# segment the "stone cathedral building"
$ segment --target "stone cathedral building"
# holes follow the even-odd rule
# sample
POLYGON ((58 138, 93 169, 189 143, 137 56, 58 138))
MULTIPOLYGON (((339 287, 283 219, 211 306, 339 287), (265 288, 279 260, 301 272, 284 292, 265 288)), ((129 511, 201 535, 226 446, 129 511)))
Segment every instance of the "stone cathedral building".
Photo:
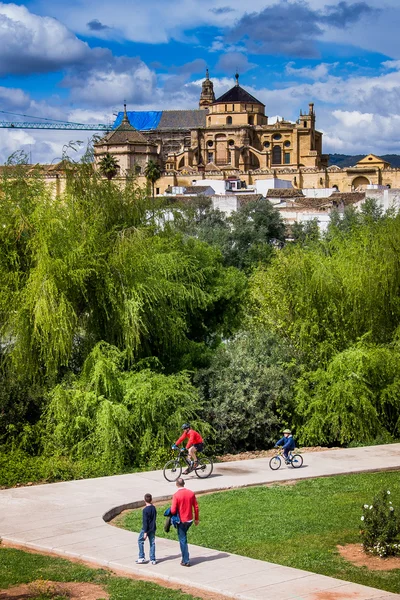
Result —
POLYGON ((322 133, 316 129, 316 116, 313 102, 309 103, 307 111, 300 111, 296 122, 281 120, 270 125, 264 104, 240 86, 238 73, 234 86, 220 97, 215 99, 214 88, 207 69, 199 100, 199 108, 191 110, 141 111, 125 111, 118 115, 115 128, 95 145, 95 157, 96 163, 108 152, 116 158, 119 164, 119 177, 123 178, 134 175, 144 182, 144 169, 150 160, 157 162, 164 173, 157 183, 157 193, 163 194, 168 187, 189 185, 200 179, 226 179, 235 177, 241 180, 244 186, 254 183, 256 179, 270 179, 274 177, 287 180, 296 188, 322 188, 335 187, 341 191, 350 191, 367 184, 382 184, 394 187, 400 180, 399 172, 374 155, 369 155, 351 169, 341 169, 335 166, 328 167, 328 155, 322 154, 322 133))

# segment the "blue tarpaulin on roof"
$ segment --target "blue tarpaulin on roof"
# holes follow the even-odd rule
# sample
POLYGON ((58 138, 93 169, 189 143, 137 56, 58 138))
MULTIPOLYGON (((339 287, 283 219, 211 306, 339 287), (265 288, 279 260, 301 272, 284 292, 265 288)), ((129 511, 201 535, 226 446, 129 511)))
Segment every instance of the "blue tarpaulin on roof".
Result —
MULTIPOLYGON (((160 121, 163 111, 127 111, 127 115, 130 123, 135 129, 143 131, 147 130, 156 129, 160 121)), ((124 114, 123 112, 119 112, 115 121, 113 125, 113 129, 117 127, 121 124, 124 114)))

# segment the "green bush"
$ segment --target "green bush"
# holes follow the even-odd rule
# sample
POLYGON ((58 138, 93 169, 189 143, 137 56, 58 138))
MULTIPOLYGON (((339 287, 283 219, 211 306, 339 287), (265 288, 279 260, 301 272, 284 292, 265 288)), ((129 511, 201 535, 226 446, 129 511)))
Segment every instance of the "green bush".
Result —
POLYGON ((281 338, 253 327, 250 331, 242 330, 238 335, 219 347, 211 361, 210 367, 198 374, 197 380, 203 399, 203 419, 213 427, 215 433, 214 448, 218 453, 260 449, 271 447, 276 440, 283 425, 291 425, 292 401, 292 384, 297 370, 290 346, 281 338))
POLYGON ((97 461, 92 458, 88 458, 79 460, 74 460, 65 456, 52 457, 38 456, 32 456, 20 450, 11 451, 4 449, 0 453, 0 487, 11 487, 31 483, 44 482, 49 483, 59 481, 97 477, 116 474, 122 471, 115 469, 101 461, 97 461))
POLYGON ((381 557, 400 554, 400 541, 399 537, 400 531, 400 522, 397 516, 390 497, 390 490, 381 490, 374 498, 371 505, 363 504, 363 513, 361 517, 362 524, 361 535, 363 546, 366 551, 381 557))

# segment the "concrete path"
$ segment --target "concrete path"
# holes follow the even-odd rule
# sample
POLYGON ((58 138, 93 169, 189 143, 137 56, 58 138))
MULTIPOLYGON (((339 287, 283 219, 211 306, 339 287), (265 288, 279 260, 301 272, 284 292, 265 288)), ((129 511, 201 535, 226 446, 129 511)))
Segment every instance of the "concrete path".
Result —
MULTIPOLYGON (((136 565, 137 551, 137 534, 113 527, 105 522, 125 508, 132 508, 142 505, 143 494, 150 492, 155 500, 168 500, 176 490, 175 484, 166 482, 161 471, 141 473, 4 490, 0 491, 0 537, 6 542, 15 543, 24 547, 50 552, 67 558, 74 557, 123 572, 176 583, 214 592, 216 596, 252 600, 379 600, 400 599, 400 594, 393 594, 379 590, 292 568, 221 552, 189 544, 192 567, 188 569, 180 566, 180 554, 175 532, 170 535, 174 540, 157 539, 157 565, 136 565)), ((196 492, 235 488, 273 482, 339 474, 375 471, 382 469, 400 469, 400 443, 363 448, 344 449, 305 454, 303 468, 296 470, 285 466, 278 471, 270 471, 267 458, 217 464, 210 479, 200 480, 194 476, 188 476, 186 486, 196 492)))

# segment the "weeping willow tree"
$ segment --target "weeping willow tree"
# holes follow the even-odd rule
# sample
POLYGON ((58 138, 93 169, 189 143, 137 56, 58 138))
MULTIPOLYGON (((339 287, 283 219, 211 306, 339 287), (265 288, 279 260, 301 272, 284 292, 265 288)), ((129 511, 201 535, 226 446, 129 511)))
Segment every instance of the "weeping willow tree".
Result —
POLYGON ((400 324, 400 264, 398 260, 400 249, 400 216, 387 218, 356 228, 350 235, 311 245, 306 248, 298 246, 288 248, 278 253, 270 268, 258 270, 252 278, 251 292, 257 319, 289 338, 292 342, 305 356, 307 361, 318 366, 337 352, 343 350, 367 334, 374 343, 390 343, 400 324))
MULTIPOLYGON (((173 375, 183 367, 193 368, 193 355, 203 352, 237 323, 242 299, 246 289, 245 278, 233 270, 223 268, 221 254, 206 244, 173 232, 168 226, 159 231, 149 215, 149 202, 144 191, 128 180, 123 189, 111 181, 106 181, 87 163, 70 165, 66 193, 56 198, 40 178, 12 175, 1 182, 0 230, 0 367, 7 382, 0 394, 0 440, 25 428, 25 422, 35 423, 46 406, 48 393, 61 382, 81 373, 86 360, 98 343, 106 343, 123 354, 122 369, 128 372, 143 358, 156 357, 173 375)), ((124 424, 126 407, 119 400, 113 413, 108 392, 79 388, 80 400, 75 402, 77 414, 87 403, 87 419, 98 419, 96 406, 100 397, 105 399, 101 414, 124 424)), ((64 388, 57 388, 59 396, 64 388)))
POLYGON ((370 210, 361 223, 358 217, 346 231, 330 232, 328 239, 303 247, 297 245, 278 252, 269 269, 260 269, 254 274, 251 285, 251 293, 255 318, 259 324, 284 336, 295 349, 303 374, 296 387, 295 400, 297 407, 297 431, 301 440, 308 443, 347 443, 351 441, 370 441, 375 438, 388 439, 399 435, 400 405, 398 401, 399 382, 397 378, 399 356, 397 346, 400 322, 400 216, 374 216, 370 210))
POLYGON ((147 368, 128 372, 123 369, 125 356, 115 347, 102 342, 95 346, 87 358, 80 377, 72 377, 52 390, 49 404, 42 419, 42 440, 44 453, 51 456, 58 455, 81 459, 89 455, 104 463, 112 470, 121 469, 125 466, 159 466, 160 460, 165 459, 167 450, 178 435, 182 422, 191 421, 205 433, 211 429, 206 424, 196 421, 196 415, 201 407, 196 389, 191 385, 189 374, 184 372, 168 376, 147 368))
POLYGON ((299 441, 306 444, 347 444, 353 441, 367 443, 378 439, 383 442, 390 441, 400 435, 400 350, 396 347, 378 347, 361 342, 355 346, 335 355, 326 368, 306 373, 297 383, 297 417, 299 424, 299 441))

